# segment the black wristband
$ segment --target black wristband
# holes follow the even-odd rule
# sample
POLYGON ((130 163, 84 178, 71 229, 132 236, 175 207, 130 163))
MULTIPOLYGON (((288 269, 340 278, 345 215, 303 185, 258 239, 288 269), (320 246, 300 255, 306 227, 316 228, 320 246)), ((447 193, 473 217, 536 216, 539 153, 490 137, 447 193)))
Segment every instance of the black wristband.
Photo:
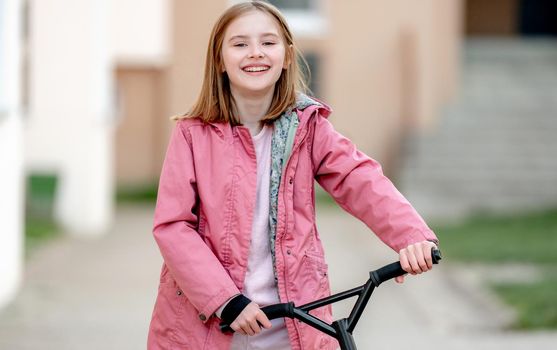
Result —
POLYGON ((241 294, 240 294, 229 301, 227 305, 224 308, 221 314, 221 319, 225 322, 230 325, 238 316, 243 310, 251 301, 250 299, 241 294))

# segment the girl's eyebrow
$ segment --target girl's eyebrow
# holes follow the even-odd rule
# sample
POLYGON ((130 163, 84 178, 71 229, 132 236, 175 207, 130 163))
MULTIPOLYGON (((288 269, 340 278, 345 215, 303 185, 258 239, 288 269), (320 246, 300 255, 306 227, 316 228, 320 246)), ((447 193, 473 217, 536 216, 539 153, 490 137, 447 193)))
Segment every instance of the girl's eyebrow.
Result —
MULTIPOLYGON (((237 39, 246 39, 250 37, 247 35, 234 35, 236 36, 232 36, 229 40, 230 41, 237 39)), ((276 33, 268 32, 269 33, 265 33, 261 34, 261 37, 266 37, 270 36, 278 38, 279 37, 276 33)))

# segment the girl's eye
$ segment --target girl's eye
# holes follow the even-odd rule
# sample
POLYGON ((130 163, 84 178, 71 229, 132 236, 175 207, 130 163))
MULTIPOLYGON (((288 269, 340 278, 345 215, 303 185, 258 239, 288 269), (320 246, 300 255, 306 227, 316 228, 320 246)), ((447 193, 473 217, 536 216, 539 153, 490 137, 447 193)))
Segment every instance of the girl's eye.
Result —
POLYGON ((244 43, 237 43, 232 46, 236 47, 243 47, 248 46, 244 43))
POLYGON ((275 43, 273 42, 264 42, 263 44, 264 46, 268 46, 275 45, 275 43))

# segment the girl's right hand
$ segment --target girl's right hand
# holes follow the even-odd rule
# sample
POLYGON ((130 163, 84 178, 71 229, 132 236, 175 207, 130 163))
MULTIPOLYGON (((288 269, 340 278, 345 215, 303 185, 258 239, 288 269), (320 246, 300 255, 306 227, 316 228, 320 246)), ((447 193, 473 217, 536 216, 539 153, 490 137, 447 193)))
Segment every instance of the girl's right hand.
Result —
POLYGON ((252 302, 248 304, 231 324, 230 327, 236 332, 240 334, 252 336, 261 333, 261 326, 266 329, 270 329, 272 325, 268 318, 255 302, 252 302))

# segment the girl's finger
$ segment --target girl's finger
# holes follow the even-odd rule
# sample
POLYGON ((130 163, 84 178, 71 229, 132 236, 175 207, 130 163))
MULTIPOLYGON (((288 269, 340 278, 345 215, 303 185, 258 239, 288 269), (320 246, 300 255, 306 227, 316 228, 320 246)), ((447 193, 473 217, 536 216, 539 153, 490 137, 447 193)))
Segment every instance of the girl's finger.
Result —
POLYGON ((400 284, 404 283, 404 281, 405 275, 403 275, 395 277, 395 281, 400 284))
POLYGON ((426 262, 424 254, 423 247, 419 246, 413 251, 415 251, 415 255, 418 265, 420 269, 420 272, 425 272, 429 270, 429 268, 426 262))
POLYGON ((231 329, 232 329, 236 332, 243 335, 247 335, 246 334, 243 329, 242 329, 237 321, 235 321, 230 325, 231 329))
POLYGON ((402 269, 407 272, 410 273, 412 272, 409 261, 408 260, 407 253, 406 249, 402 249, 399 254, 399 258, 402 269))
POLYGON ((256 318, 260 325, 267 329, 269 329, 273 326, 272 325, 270 321, 267 317, 264 312, 261 311, 257 316, 256 318))
POLYGON ((247 335, 251 336, 255 335, 255 332, 250 323, 246 321, 243 326, 242 328, 247 335))
POLYGON ((408 252, 407 256, 411 269, 411 274, 416 275, 414 274, 419 274, 421 273, 421 269, 418 264, 415 254, 415 251, 414 246, 411 245, 406 248, 408 252))
POLYGON ((256 318, 253 318, 248 322, 249 326, 251 329, 253 333, 249 335, 259 334, 261 331, 261 329, 256 318))
POLYGON ((430 245, 426 245, 424 246, 423 247, 423 252, 424 256, 428 269, 429 270, 431 270, 433 268, 432 255, 432 246, 430 245))

